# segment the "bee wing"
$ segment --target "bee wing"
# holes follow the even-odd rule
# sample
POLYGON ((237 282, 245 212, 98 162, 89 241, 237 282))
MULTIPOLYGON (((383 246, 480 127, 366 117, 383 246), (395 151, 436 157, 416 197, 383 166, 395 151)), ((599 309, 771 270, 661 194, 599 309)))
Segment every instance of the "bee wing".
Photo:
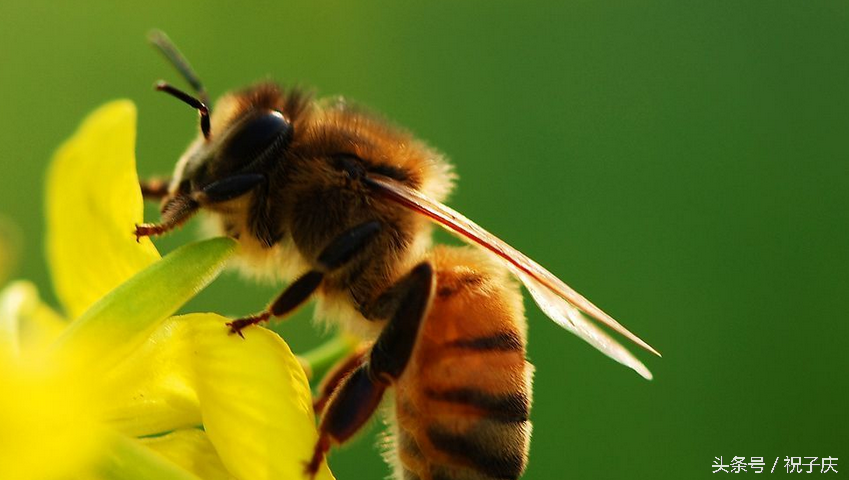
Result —
POLYGON ((567 330, 584 340, 609 357, 622 364, 632 369, 647 380, 653 379, 651 372, 636 357, 609 335, 586 318, 578 308, 558 296, 535 279, 517 268, 511 265, 511 269, 528 289, 537 304, 546 315, 567 330))
POLYGON ((416 190, 390 178, 378 175, 368 175, 365 180, 376 190, 391 200, 430 218, 441 226, 461 237, 490 251, 506 263, 531 293, 535 301, 545 313, 557 323, 586 341, 615 360, 633 369, 646 378, 652 378, 645 366, 616 341, 584 317, 581 311, 609 327, 651 353, 660 356, 660 353, 533 260, 451 208, 427 197, 416 190))

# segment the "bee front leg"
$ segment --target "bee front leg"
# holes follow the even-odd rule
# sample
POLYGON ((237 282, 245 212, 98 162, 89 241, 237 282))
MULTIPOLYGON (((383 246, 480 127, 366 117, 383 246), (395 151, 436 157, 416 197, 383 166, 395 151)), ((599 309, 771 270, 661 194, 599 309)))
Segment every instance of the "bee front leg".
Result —
POLYGON ((156 179, 140 182, 141 187, 144 198, 150 200, 161 199, 161 221, 157 223, 147 223, 136 225, 135 234, 138 240, 144 236, 157 236, 168 232, 180 226, 188 220, 203 206, 226 201, 245 194, 266 180, 263 175, 255 174, 244 174, 233 176, 214 182, 200 190, 187 193, 183 191, 172 194, 168 192, 169 183, 164 180, 156 179))
POLYGON ((369 221, 356 226, 344 232, 333 240, 320 253, 317 260, 317 269, 310 270, 299 278, 280 294, 281 295, 263 311, 257 314, 227 323, 230 328, 230 332, 241 335, 241 330, 248 326, 266 321, 273 317, 281 317, 291 312, 305 302, 319 286, 325 275, 343 266, 347 263, 369 243, 382 228, 379 221, 369 221))
MULTIPOLYGON (((169 189, 170 179, 156 177, 138 181, 142 193, 143 199, 147 201, 158 201, 162 204, 169 194, 168 189, 169 189)), ((137 225, 135 231, 136 239, 138 242, 142 236, 157 236, 171 229, 163 222, 159 224, 148 223, 137 225)), ((165 207, 165 203, 161 206, 165 207)))
POLYGON ((388 302, 394 306, 389 314, 389 321, 370 350, 367 359, 348 376, 342 382, 330 399, 319 426, 319 437, 312 457, 306 468, 306 473, 312 476, 316 474, 328 450, 335 444, 342 444, 354 435, 370 419, 380 402, 386 389, 400 377, 411 358, 420 326, 426 316, 431 303, 434 286, 434 274, 430 263, 421 263, 379 298, 378 302, 388 302))
POLYGON ((142 237, 147 236, 157 236, 168 232, 180 226, 190 219, 200 209, 200 204, 192 197, 188 195, 178 195, 167 200, 162 208, 162 217, 160 223, 152 223, 136 224, 135 233, 137 241, 142 237))

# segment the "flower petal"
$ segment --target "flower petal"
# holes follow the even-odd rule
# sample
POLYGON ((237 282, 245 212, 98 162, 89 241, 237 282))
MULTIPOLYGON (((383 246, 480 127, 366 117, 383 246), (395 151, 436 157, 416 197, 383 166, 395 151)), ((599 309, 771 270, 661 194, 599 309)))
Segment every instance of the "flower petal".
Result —
POLYGON ((140 439, 141 443, 186 470, 205 480, 230 480, 235 478, 225 469, 217 453, 205 432, 199 429, 185 429, 156 437, 140 439))
POLYGON ((67 325, 60 316, 40 300, 36 288, 30 281, 16 281, 0 292, 0 357, 18 357, 21 351, 36 353, 43 350, 56 338, 67 325))
POLYGON ((101 397, 110 399, 101 416, 110 426, 127 435, 136 437, 153 435, 201 425, 200 405, 195 391, 193 362, 194 346, 189 325, 178 317, 171 317, 165 321, 146 339, 145 343, 135 350, 107 373, 103 379, 101 397))
POLYGON ((216 277, 236 247, 236 242, 227 238, 215 238, 181 247, 126 281, 96 303, 66 329, 56 343, 57 349, 90 375, 104 371, 115 364, 144 342, 158 325, 216 277))
POLYGON ((136 171, 134 150, 136 122, 136 108, 130 101, 116 101, 105 105, 89 115, 77 131, 54 155, 47 179, 47 253, 56 292, 70 318, 75 318, 101 297, 133 275, 158 259, 159 255, 151 242, 144 237, 138 244, 132 234, 134 224, 142 222, 143 204, 136 171))
POLYGON ((72 377, 61 365, 40 361, 13 361, 0 361, 0 451, 0 478, 20 480, 43 480, 65 478, 86 468, 97 459, 105 440, 104 433, 96 418, 96 407, 87 395, 90 379, 72 377))
MULTIPOLYGON (((182 317, 192 328, 195 347, 194 363, 197 374, 197 389, 205 430, 228 470, 238 478, 251 480, 304 478, 304 467, 311 457, 317 437, 310 390, 304 371, 286 343, 275 332, 262 328, 248 328, 243 331, 245 338, 226 334, 225 318, 211 314, 195 314, 182 317)), ((325 462, 316 477, 323 479, 333 478, 325 462)))
MULTIPOLYGON (((181 429, 202 423, 208 437, 228 471, 237 478, 254 480, 285 478, 301 478, 317 438, 310 391, 302 366, 279 336, 264 328, 249 328, 244 331, 245 339, 227 334, 226 318, 212 314, 192 314, 168 319, 151 335, 145 345, 137 349, 105 377, 109 389, 104 393, 110 399, 109 424, 128 434, 147 435, 181 429)), ((332 478, 325 464, 318 478, 332 478)))

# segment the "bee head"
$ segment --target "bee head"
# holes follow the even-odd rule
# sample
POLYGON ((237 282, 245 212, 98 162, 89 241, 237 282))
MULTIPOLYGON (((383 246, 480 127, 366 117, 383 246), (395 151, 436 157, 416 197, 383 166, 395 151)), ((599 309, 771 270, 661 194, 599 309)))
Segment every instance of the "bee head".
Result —
MULTIPOLYGON (((208 107, 198 100, 201 123, 201 134, 181 158, 175 170, 170 188, 171 195, 199 195, 210 201, 224 201, 245 193, 259 184, 269 160, 280 156, 291 143, 294 133, 293 124, 281 110, 272 105, 256 105, 240 106, 238 114, 232 114, 231 98, 224 98, 225 111, 210 120, 208 107), (221 185, 227 185, 227 189, 220 191, 221 185)), ((159 88, 170 93, 170 89, 159 88)))
POLYGON ((267 171, 271 160, 280 159, 288 148, 294 136, 293 118, 299 114, 306 103, 300 95, 284 95, 276 85, 261 84, 239 93, 228 95, 218 102, 215 116, 211 111, 206 91, 191 66, 164 33, 154 30, 150 35, 150 40, 193 88, 197 96, 190 95, 162 81, 157 84, 156 89, 177 98, 197 110, 200 118, 200 134, 178 161, 167 192, 163 197, 161 206, 162 222, 154 231, 164 232, 187 220, 199 209, 247 195, 268 181, 267 171))

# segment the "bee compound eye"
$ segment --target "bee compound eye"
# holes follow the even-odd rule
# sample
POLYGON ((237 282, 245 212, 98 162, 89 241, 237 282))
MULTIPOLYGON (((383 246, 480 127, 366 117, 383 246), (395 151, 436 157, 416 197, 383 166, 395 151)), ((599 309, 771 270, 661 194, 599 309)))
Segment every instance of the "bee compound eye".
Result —
POLYGON ((292 139, 293 127, 291 123, 281 112, 272 110, 247 120, 226 143, 224 150, 227 156, 243 159, 251 159, 260 154, 268 148, 279 142, 287 143, 292 139))

